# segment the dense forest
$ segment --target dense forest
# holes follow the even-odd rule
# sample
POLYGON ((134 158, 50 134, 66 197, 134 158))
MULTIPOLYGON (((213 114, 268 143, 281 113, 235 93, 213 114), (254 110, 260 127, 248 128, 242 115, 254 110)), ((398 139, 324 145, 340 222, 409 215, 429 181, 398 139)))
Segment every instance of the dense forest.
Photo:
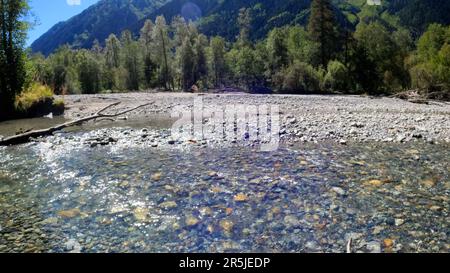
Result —
POLYGON ((450 32, 448 27, 436 24, 430 25, 426 32, 415 41, 410 31, 402 27, 393 19, 379 13, 380 9, 376 7, 367 7, 355 29, 342 27, 337 18, 336 9, 329 1, 317 0, 312 2, 311 13, 306 28, 298 25, 273 28, 264 39, 254 42, 251 36, 255 31, 253 22, 256 15, 252 9, 240 8, 237 20, 239 28, 238 37, 233 41, 219 36, 207 37, 199 31, 197 25, 179 16, 173 17, 170 25, 162 15, 154 21, 147 19, 138 36, 125 29, 118 38, 112 33, 104 42, 96 41, 91 49, 72 49, 68 46, 63 46, 46 58, 40 54, 31 57, 36 70, 36 80, 51 86, 58 93, 90 93, 157 88, 168 90, 189 90, 194 84, 201 89, 216 88, 226 85, 231 85, 253 90, 270 90, 293 93, 312 93, 338 91, 349 93, 390 93, 412 88, 431 90, 448 88, 448 52, 450 32))
MULTIPOLYGON (((137 35, 131 30, 123 30, 119 36, 112 33, 103 41, 95 40, 91 49, 78 48, 64 45, 48 56, 29 53, 27 58, 23 50, 24 23, 20 21, 20 14, 26 11, 26 1, 1 0, 2 29, 1 67, 10 67, 13 62, 15 70, 2 71, 2 83, 2 103, 11 105, 16 95, 23 89, 39 89, 39 93, 68 94, 110 92, 151 89, 176 90, 204 90, 232 86, 256 92, 311 93, 389 94, 411 89, 416 89, 441 99, 448 99, 450 84, 450 26, 440 24, 429 24, 424 31, 412 31, 410 27, 401 24, 401 18, 390 16, 385 7, 365 6, 350 25, 342 22, 342 9, 327 0, 312 0, 306 25, 296 24, 273 28, 261 39, 252 36, 261 29, 255 29, 255 22, 260 15, 254 8, 240 8, 236 20, 238 31, 236 37, 208 36, 198 29, 204 27, 204 21, 192 22, 180 16, 174 16, 169 23, 164 16, 157 16, 155 20, 147 19, 137 35), (9 34, 8 21, 14 14, 17 24, 10 25, 15 32, 9 34), (19 81, 13 85, 8 82, 16 74, 19 81), (12 14, 10 8, 17 4, 18 13, 12 14), (16 37, 10 44, 7 39, 12 35, 16 37)), ((420 23, 417 29, 424 27, 420 23)))
MULTIPOLYGON (((250 37, 254 41, 264 39, 273 28, 278 27, 301 25, 306 27, 310 13, 311 0, 192 0, 101 0, 80 14, 66 21, 56 25, 33 43, 31 47, 34 52, 40 52, 47 56, 61 46, 67 44, 74 48, 91 48, 96 39, 104 46, 104 41, 111 33, 119 37, 122 31, 128 28, 136 37, 147 19, 154 21, 161 15, 170 23, 174 17, 181 15, 186 21, 194 20, 200 32, 210 37, 221 36, 230 41, 234 41, 239 33, 238 17, 240 8, 247 8, 253 14, 250 37)), ((372 20, 372 16, 388 21, 388 25, 401 26, 407 29, 415 39, 421 36, 430 23, 450 24, 450 2, 445 0, 381 0, 382 6, 367 6, 367 0, 331 0, 336 18, 340 25, 344 28, 354 29, 361 20, 372 20)))

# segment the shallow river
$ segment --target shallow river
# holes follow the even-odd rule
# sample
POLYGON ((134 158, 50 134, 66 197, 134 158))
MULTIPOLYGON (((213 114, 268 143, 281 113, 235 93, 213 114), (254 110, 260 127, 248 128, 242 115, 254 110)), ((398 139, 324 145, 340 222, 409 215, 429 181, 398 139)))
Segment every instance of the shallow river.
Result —
MULTIPOLYGON (((449 252, 450 221, 448 216, 450 191, 450 145, 434 145, 422 143, 400 144, 387 144, 375 143, 339 145, 326 143, 285 146, 274 152, 262 152, 250 147, 207 148, 196 145, 188 149, 176 147, 138 147, 123 145, 98 146, 93 148, 88 145, 70 145, 53 140, 14 147, 0 147, 0 252, 192 252, 345 252, 351 237, 351 252, 449 252)), ((82 131, 62 134, 67 140, 81 135, 82 131)))

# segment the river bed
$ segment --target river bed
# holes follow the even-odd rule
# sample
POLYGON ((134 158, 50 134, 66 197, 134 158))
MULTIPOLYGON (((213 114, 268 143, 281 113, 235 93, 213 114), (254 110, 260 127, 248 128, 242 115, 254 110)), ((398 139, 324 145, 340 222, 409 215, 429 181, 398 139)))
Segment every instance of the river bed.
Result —
MULTIPOLYGON (((0 147, 0 252, 346 252, 349 240, 352 252, 449 252, 449 245, 450 149, 448 144, 430 144, 420 141, 408 143, 350 143, 343 145, 326 142, 282 145, 277 151, 263 153, 255 147, 238 145, 213 147, 191 143, 180 145, 149 145, 145 142, 138 145, 117 141, 96 145, 89 144, 89 138, 105 132, 96 130, 88 132, 81 130, 61 133, 41 141, 14 147, 0 147)), ((151 136, 160 134, 154 129, 112 128, 108 134, 132 134, 136 132, 151 136)))

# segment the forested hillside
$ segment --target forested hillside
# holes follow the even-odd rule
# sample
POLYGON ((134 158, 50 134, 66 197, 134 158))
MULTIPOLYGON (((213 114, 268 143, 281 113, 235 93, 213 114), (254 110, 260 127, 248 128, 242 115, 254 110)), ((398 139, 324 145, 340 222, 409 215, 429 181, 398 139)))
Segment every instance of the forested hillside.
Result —
MULTIPOLYGON (((239 31, 239 25, 237 21, 240 8, 248 8, 252 16, 250 37, 253 41, 263 39, 272 28, 288 25, 306 25, 309 17, 311 0, 177 0, 103 0, 80 14, 67 21, 58 24, 32 44, 33 51, 47 55, 62 45, 67 44, 75 48, 91 48, 95 40, 102 42, 111 33, 118 35, 124 30, 129 29, 137 36, 145 21, 149 19, 154 21, 158 15, 163 15, 169 23, 174 16, 182 15, 187 21, 196 20, 199 31, 209 36, 219 35, 229 40, 235 40, 239 31)), ((376 20, 391 28, 404 27, 410 31, 414 38, 418 38, 430 23, 438 23, 446 25, 450 23, 450 1, 442 0, 383 0, 381 7, 368 7, 365 0, 332 0, 337 21, 343 26, 352 29, 362 20, 367 22, 376 20)))
POLYGON ((134 24, 144 17, 150 14, 170 0, 101 0, 78 15, 73 17, 67 21, 58 23, 31 45, 32 51, 44 53, 46 56, 62 45, 68 44, 76 48, 90 48, 93 44, 95 40, 102 41, 107 38, 109 34, 114 33, 119 34, 121 30, 134 24))
MULTIPOLYGON (((449 58, 450 28, 446 25, 428 24, 425 32, 419 37, 414 37, 410 31, 401 25, 399 18, 388 13, 390 7, 367 6, 360 1, 346 2, 342 1, 314 0, 305 8, 307 21, 303 24, 285 23, 264 32, 262 15, 277 14, 276 6, 281 6, 267 1, 253 1, 258 5, 239 9, 236 16, 229 14, 230 22, 215 22, 216 30, 224 35, 211 32, 209 36, 204 34, 208 16, 201 19, 199 25, 173 13, 173 5, 182 6, 185 1, 176 1, 161 8, 169 15, 146 18, 143 26, 137 31, 123 30, 120 35, 111 34, 107 39, 95 44, 89 49, 79 49, 63 46, 47 57, 40 55, 31 56, 35 70, 35 80, 50 87, 58 94, 117 92, 148 89, 179 90, 196 90, 219 89, 225 86, 232 86, 256 92, 319 93, 339 92, 357 94, 394 94, 405 90, 416 89, 440 98, 448 98, 450 73, 449 58), (237 29, 226 32, 228 27, 237 29)), ((216 4, 223 8, 215 10, 213 1, 196 2, 200 5, 183 9, 182 14, 191 18, 200 17, 200 9, 223 13, 222 20, 226 19, 225 13, 238 7, 239 1, 231 0, 216 4)), ((295 7, 303 1, 281 1, 287 5, 291 2, 295 7)), ((284 10, 293 10, 284 5, 284 10)))

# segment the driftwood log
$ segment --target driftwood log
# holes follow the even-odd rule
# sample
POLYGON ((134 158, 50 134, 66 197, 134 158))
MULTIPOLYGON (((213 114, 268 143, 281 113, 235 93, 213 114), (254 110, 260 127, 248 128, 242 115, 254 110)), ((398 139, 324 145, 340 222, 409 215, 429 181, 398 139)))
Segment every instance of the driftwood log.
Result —
POLYGON ((123 115, 143 107, 150 105, 151 103, 144 104, 133 108, 116 113, 112 114, 105 114, 104 112, 109 109, 120 104, 120 102, 116 102, 105 107, 90 116, 71 121, 45 129, 38 130, 34 130, 13 136, 5 138, 0 140, 0 146, 4 146, 15 145, 26 143, 30 141, 30 139, 46 136, 48 136, 57 131, 59 131, 68 127, 76 126, 88 121, 97 119, 102 118, 112 118, 123 115))

